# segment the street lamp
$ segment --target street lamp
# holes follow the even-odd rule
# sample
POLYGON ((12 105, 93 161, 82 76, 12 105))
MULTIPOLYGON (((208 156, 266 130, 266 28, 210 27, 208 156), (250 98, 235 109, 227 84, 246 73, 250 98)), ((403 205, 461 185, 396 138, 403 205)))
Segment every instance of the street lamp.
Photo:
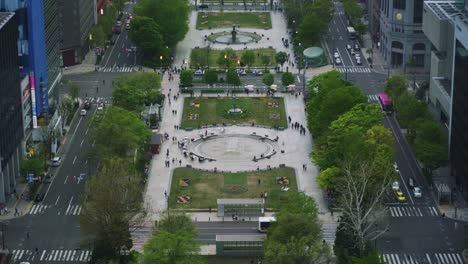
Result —
POLYGON ((238 67, 239 70, 240 68, 240 59, 238 59, 237 61, 238 67))
POLYGON ((227 59, 227 54, 225 54, 224 57, 227 69, 229 69, 229 67, 227 59))
POLYGON ((160 69, 162 72, 162 63, 163 57, 164 56, 160 55, 160 69))

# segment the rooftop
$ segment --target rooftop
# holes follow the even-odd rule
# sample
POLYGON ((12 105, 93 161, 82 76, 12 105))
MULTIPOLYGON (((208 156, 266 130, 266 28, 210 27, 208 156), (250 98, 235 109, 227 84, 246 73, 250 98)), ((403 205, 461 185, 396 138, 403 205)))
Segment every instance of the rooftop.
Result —
POLYGON ((11 12, 0 12, 0 29, 2 29, 5 24, 13 17, 15 13, 11 12))
POLYGON ((430 1, 425 1, 428 7, 432 9, 432 10, 441 20, 446 19, 452 19, 456 15, 466 15, 467 12, 465 11, 463 2, 457 1, 451 0, 453 1, 436 1, 432 0, 430 1))

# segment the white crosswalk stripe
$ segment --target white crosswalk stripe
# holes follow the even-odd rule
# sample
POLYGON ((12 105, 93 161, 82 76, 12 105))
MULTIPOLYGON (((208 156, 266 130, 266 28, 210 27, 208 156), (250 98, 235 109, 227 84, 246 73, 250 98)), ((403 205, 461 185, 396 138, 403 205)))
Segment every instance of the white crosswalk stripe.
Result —
POLYGON ((371 73, 371 69, 367 67, 361 67, 355 66, 357 67, 336 67, 336 69, 338 72, 345 73, 371 73))
POLYGON ((336 237, 336 232, 338 224, 337 222, 332 222, 324 221, 326 222, 322 222, 322 226, 323 238, 326 242, 333 245, 336 237))
POLYGON ((33 250, 18 249, 14 249, 12 252, 12 258, 13 262, 18 261, 41 261, 41 263, 48 262, 55 262, 59 263, 68 262, 89 262, 91 259, 92 251, 86 250, 41 250, 37 252, 33 250))
POLYGON ((396 254, 382 254, 381 259, 387 264, 430 264, 434 263, 435 264, 464 264, 463 258, 462 258, 461 254, 453 253, 430 253, 420 254, 398 253, 400 254, 394 253, 396 254))
POLYGON ((81 211, 81 205, 69 205, 67 208, 66 212, 65 210, 65 215, 79 215, 81 211))
POLYGON ((124 67, 104 67, 99 69, 100 72, 116 72, 127 73, 132 72, 134 71, 134 67, 126 66, 122 66, 124 67))
POLYGON ((41 214, 45 212, 45 210, 50 206, 48 205, 38 204, 34 204, 31 208, 29 212, 27 213, 30 214, 41 214))
POLYGON ((374 102, 378 102, 378 95, 376 94, 372 94, 374 95, 370 95, 366 96, 368 97, 368 102, 370 103, 374 102))
POLYGON ((101 103, 110 104, 111 102, 111 98, 105 97, 87 97, 86 100, 87 101, 91 103, 97 103, 97 104, 101 103))
POLYGON ((416 207, 412 206, 402 207, 398 207, 391 206, 393 207, 389 207, 389 212, 391 217, 416 217, 439 216, 435 207, 416 207))

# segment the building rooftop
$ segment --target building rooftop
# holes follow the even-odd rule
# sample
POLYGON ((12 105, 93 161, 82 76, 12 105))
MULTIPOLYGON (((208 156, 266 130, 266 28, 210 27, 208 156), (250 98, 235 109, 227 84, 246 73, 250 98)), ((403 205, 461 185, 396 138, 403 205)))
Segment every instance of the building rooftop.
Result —
POLYGON ((446 19, 453 19, 454 16, 458 15, 462 15, 467 13, 464 8, 464 3, 459 1, 441 1, 434 0, 430 1, 425 1, 426 4, 441 20, 446 19))
POLYGON ((15 13, 11 12, 0 12, 0 29, 2 29, 5 24, 13 17, 15 13))

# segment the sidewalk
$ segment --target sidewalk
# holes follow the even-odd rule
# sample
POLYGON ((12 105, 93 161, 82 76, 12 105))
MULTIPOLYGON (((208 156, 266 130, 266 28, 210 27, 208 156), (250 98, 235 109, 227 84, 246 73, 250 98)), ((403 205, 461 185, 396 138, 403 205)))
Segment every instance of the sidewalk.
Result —
POLYGON ((5 205, 4 210, 2 210, 2 214, 0 216, 0 221, 3 221, 12 219, 23 216, 28 213, 31 207, 32 207, 33 201, 25 201, 26 197, 24 196, 26 193, 27 184, 23 183, 19 183, 15 188, 17 192, 17 198, 12 194, 9 199, 5 205))

